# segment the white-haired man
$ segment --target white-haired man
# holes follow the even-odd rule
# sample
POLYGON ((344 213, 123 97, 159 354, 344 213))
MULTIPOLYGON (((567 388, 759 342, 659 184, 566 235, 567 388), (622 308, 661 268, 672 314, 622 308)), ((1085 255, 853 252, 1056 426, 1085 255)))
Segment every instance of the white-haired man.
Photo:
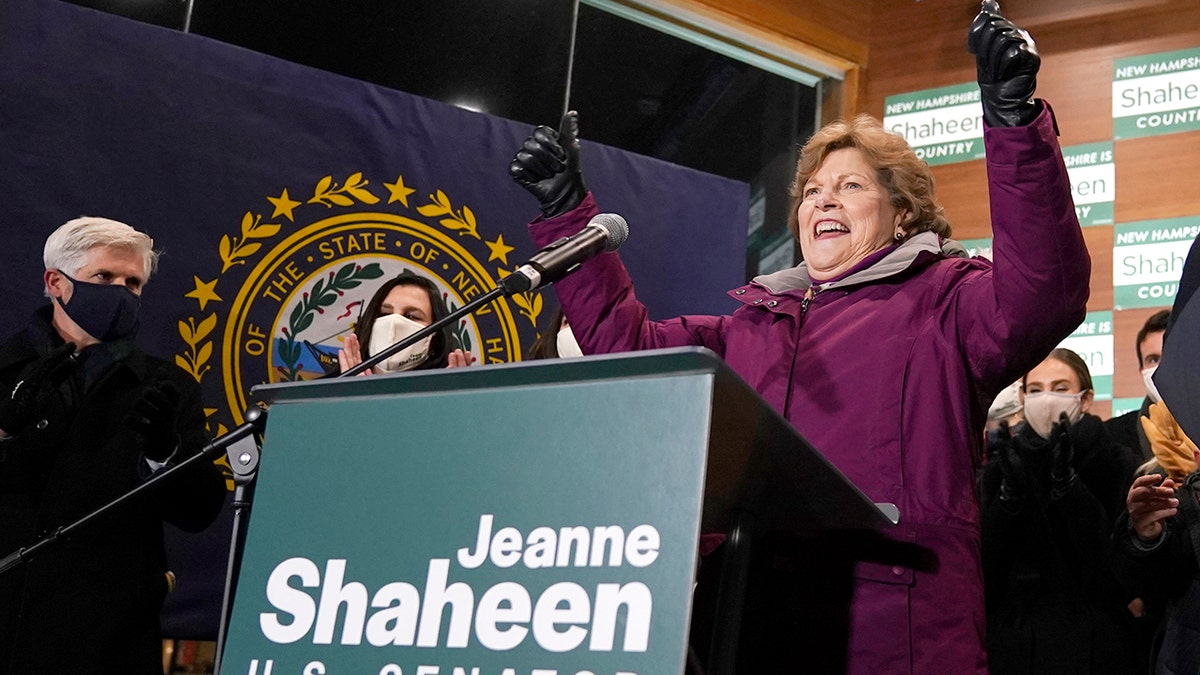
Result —
MULTIPOLYGON (((50 302, 37 310, 28 325, 0 345, 0 555, 10 554, 126 493, 160 468, 198 452, 207 441, 198 384, 173 364, 146 354, 134 345, 141 291, 155 269, 158 256, 149 237, 125 224, 108 219, 85 217, 66 222, 48 237, 44 251, 44 291, 50 302)), ((193 532, 209 525, 221 509, 225 492, 223 477, 213 464, 201 461, 195 469, 173 476, 171 482, 84 528, 0 576, 0 673, 162 673, 158 613, 170 582, 163 545, 162 524, 165 520, 193 532)))

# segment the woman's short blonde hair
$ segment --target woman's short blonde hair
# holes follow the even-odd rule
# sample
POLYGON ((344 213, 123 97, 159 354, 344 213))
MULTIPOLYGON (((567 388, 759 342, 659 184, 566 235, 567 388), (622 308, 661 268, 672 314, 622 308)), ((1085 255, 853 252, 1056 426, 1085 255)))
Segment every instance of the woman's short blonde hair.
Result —
POLYGON ((858 148, 874 169, 878 180, 886 187, 894 207, 908 214, 901 226, 906 236, 929 230, 943 237, 950 237, 951 226, 934 196, 934 180, 928 165, 918 157, 902 136, 886 130, 878 119, 866 114, 861 114, 848 121, 838 120, 817 131, 802 148, 794 179, 788 190, 791 200, 788 228, 799 237, 798 208, 803 200, 803 187, 831 152, 844 148, 858 148))

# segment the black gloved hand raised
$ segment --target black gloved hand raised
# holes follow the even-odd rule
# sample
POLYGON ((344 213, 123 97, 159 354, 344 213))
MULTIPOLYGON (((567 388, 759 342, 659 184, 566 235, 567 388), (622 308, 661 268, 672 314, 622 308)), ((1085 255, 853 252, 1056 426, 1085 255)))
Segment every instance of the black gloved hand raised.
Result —
POLYGON ((44 409, 52 393, 71 373, 78 365, 77 361, 71 358, 75 351, 75 343, 66 343, 25 366, 18 376, 14 387, 0 403, 0 427, 7 435, 14 436, 26 429, 44 409))
POLYGON ((998 452, 1002 478, 999 497, 1000 501, 1014 508, 1024 497, 1028 490, 1028 475, 1025 463, 1021 456, 1019 443, 1013 438, 1001 446, 998 452))
POLYGON ((578 206, 586 195, 580 164, 578 134, 578 114, 571 110, 562 118, 560 130, 556 131, 546 126, 538 126, 526 140, 510 164, 510 174, 514 180, 537 198, 544 217, 549 218, 564 214, 578 206))
POLYGON ((1074 450, 1070 429, 1071 423, 1064 412, 1060 417, 1060 422, 1054 425, 1051 436, 1051 499, 1059 499, 1067 493, 1077 480, 1077 474, 1073 465, 1074 450))
POLYGON ((137 436, 142 454, 145 458, 160 463, 166 463, 177 450, 179 441, 175 426, 175 420, 180 396, 178 390, 167 378, 167 374, 160 369, 156 374, 155 380, 144 388, 140 397, 135 403, 126 419, 126 424, 137 436))
POLYGON ((1033 99, 1040 62, 1038 50, 1029 34, 1001 15, 998 3, 993 0, 983 0, 979 13, 970 26, 967 42, 968 51, 976 56, 978 84, 980 88, 985 122, 992 127, 1011 127, 1028 125, 1039 114, 1040 106, 1033 99))

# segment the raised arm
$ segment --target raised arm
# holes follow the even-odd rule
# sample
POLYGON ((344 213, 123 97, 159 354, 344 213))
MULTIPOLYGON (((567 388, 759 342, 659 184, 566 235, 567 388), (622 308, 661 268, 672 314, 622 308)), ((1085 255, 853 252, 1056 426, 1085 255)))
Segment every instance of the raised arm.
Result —
POLYGON ((991 273, 967 284, 961 297, 959 329, 964 332, 972 374, 989 388, 1002 387, 1036 363, 1083 321, 1086 312, 1091 264, 1071 198, 1069 179, 1057 139, 1057 125, 1049 105, 1032 97, 1041 60, 1030 36, 999 14, 997 3, 987 0, 970 28, 967 48, 975 54, 985 122, 985 141, 994 260, 991 273))
MULTIPOLYGON (((645 307, 635 296, 632 280, 616 252, 602 254, 584 264, 576 271, 555 284, 556 293, 584 354, 608 353, 669 346, 701 345, 723 354, 724 350, 721 329, 725 317, 694 316, 651 322, 645 307)), ((537 126, 510 163, 510 173, 514 180, 537 198, 543 215, 530 224, 529 230, 536 246, 541 247, 558 239, 579 232, 599 211, 593 197, 584 186, 580 157, 578 114, 573 111, 564 116, 558 131, 545 126, 537 126)))

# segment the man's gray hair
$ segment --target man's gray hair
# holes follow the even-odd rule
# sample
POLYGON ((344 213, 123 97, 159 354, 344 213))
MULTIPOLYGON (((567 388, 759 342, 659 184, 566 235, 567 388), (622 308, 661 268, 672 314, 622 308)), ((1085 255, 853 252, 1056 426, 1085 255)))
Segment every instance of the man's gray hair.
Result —
POLYGON ((85 216, 68 221, 53 232, 46 240, 43 257, 45 269, 56 269, 72 277, 84 266, 90 249, 99 246, 123 249, 143 254, 145 262, 145 277, 142 282, 147 282, 157 267, 159 253, 153 249, 153 240, 147 235, 122 222, 105 218, 85 216))

